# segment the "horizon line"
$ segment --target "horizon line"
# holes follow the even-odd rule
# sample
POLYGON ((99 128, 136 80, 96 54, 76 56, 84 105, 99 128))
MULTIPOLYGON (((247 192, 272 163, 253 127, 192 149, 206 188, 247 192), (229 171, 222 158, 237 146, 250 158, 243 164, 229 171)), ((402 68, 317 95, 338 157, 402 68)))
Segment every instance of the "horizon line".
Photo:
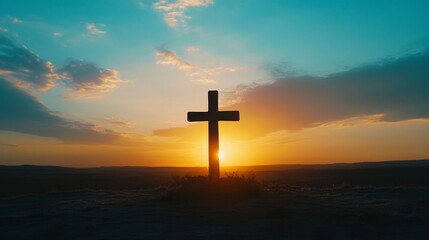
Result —
MULTIPOLYGON (((300 163, 292 164, 294 163, 288 164, 267 164, 245 165, 230 165, 220 167, 222 168, 247 167, 255 167, 290 166, 319 166, 342 165, 365 164, 385 163, 404 162, 429 161, 429 159, 403 159, 387 160, 373 161, 351 162, 346 162, 324 163, 312 163, 304 164, 300 163)), ((50 165, 26 164, 14 165, 0 164, 0 167, 22 167, 26 166, 31 167, 50 167, 69 168, 82 169, 105 168, 204 168, 208 169, 208 166, 156 166, 134 165, 122 165, 100 166, 76 167, 72 166, 50 165)))

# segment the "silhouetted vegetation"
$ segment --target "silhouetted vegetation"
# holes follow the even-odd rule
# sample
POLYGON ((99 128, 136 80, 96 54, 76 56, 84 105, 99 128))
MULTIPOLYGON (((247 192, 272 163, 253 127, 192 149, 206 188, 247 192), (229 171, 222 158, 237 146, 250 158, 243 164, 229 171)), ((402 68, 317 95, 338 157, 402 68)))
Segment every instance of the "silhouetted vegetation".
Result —
POLYGON ((261 196, 264 193, 262 184, 257 181, 254 174, 240 176, 235 172, 234 172, 218 180, 219 181, 211 182, 206 176, 193 176, 175 177, 172 184, 163 198, 163 199, 176 200, 202 200, 206 201, 217 200, 234 200, 250 198, 261 196))

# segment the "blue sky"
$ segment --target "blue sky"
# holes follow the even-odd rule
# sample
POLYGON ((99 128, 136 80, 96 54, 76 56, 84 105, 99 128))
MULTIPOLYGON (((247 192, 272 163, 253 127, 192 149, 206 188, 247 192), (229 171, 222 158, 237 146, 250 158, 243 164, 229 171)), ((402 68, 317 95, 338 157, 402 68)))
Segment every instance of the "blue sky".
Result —
MULTIPOLYGON (((280 79, 308 76, 312 79, 331 76, 338 72, 356 71, 360 73, 367 66, 387 63, 386 69, 392 69, 389 64, 396 66, 394 61, 427 51, 429 40, 429 1, 333 1, 245 0, 241 1, 219 0, 196 0, 182 1, 109 0, 41 1, 5 0, 0 4, 0 32, 4 46, 22 54, 36 68, 29 73, 18 60, 15 67, 8 59, 0 69, 0 78, 4 78, 40 101, 47 110, 60 115, 66 122, 71 121, 84 129, 102 129, 120 134, 130 133, 156 139, 152 132, 159 129, 188 126, 183 114, 188 110, 205 108, 207 90, 214 89, 221 91, 222 104, 226 106, 240 103, 242 92, 254 86, 262 86, 279 83, 280 79), (33 77, 37 70, 41 75, 37 79, 33 77)), ((276 130, 289 129, 286 125, 276 130)), ((64 140, 60 135, 53 139, 64 140)), ((26 137, 17 134, 17 139, 26 137)), ((0 128, 0 136, 5 135, 0 128)))
POLYGON ((162 19, 162 13, 153 8, 154 1, 125 1, 106 0, 98 1, 3 1, 0 11, 2 18, 1 26, 20 36, 19 41, 43 57, 55 62, 64 61, 68 58, 82 58, 102 65, 126 70, 128 61, 152 61, 154 49, 165 46, 179 52, 188 45, 196 45, 221 57, 231 58, 237 61, 244 61, 243 56, 256 59, 261 62, 286 62, 305 73, 324 74, 361 64, 389 57, 394 57, 419 48, 426 47, 428 36, 428 1, 385 1, 301 1, 217 1, 205 7, 190 8, 185 12, 193 18, 186 21, 186 27, 170 28, 162 19), (103 24, 107 26, 99 27, 108 33, 103 36, 91 38, 85 37, 85 27, 87 23, 103 24), (23 23, 15 24, 10 21, 10 17, 21 19, 23 23), (61 37, 52 37, 53 32, 62 33, 61 37))

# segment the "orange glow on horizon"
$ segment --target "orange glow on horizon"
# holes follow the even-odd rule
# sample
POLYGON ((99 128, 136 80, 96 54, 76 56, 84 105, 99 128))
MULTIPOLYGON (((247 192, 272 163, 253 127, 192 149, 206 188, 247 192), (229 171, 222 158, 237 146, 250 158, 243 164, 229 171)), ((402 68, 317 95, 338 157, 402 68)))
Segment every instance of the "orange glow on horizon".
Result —
MULTIPOLYGON (((427 121, 416 120, 392 123, 380 122, 361 122, 350 124, 332 124, 295 131, 280 131, 256 138, 242 139, 243 134, 254 130, 239 124, 220 123, 220 167, 255 165, 288 164, 319 164, 341 162, 379 161, 401 159, 422 159, 427 158, 429 151, 426 143, 429 138, 429 126, 427 121)), ((163 166, 204 167, 208 166, 208 140, 206 124, 194 124, 197 125, 174 132, 180 136, 160 136, 150 139, 146 142, 131 144, 99 145, 66 144, 51 139, 10 133, 7 137, 19 146, 3 148, 1 153, 2 157, 0 164, 12 165, 29 164, 25 160, 31 157, 33 164, 79 167, 114 166, 163 166)))

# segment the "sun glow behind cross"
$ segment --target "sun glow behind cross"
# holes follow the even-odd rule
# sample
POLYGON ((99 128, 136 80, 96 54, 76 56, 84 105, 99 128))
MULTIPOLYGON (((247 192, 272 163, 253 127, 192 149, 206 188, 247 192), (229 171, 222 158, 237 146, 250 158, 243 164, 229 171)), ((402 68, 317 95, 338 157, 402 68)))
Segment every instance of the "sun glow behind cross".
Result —
POLYGON ((224 151, 223 150, 219 150, 218 156, 220 161, 224 159, 225 155, 224 151))

